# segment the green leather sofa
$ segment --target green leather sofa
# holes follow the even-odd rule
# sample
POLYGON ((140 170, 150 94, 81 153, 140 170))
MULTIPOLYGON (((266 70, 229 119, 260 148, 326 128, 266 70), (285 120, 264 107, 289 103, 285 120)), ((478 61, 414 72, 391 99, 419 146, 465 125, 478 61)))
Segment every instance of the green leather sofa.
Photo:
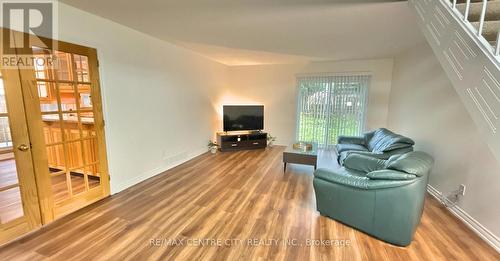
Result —
POLYGON ((387 160, 382 160, 358 154, 349 155, 345 160, 344 167, 335 170, 319 169, 315 171, 313 182, 317 205, 317 209, 322 216, 326 216, 357 229, 382 240, 400 246, 406 246, 410 244, 422 214, 429 172, 433 164, 433 159, 428 154, 421 152, 411 152, 403 155, 396 155, 387 160))
POLYGON ((415 143, 412 139, 402 136, 384 128, 381 128, 374 131, 366 133, 361 137, 339 136, 337 146, 336 144, 336 149, 338 156, 338 162, 342 165, 346 157, 351 154, 360 154, 378 158, 381 159, 387 159, 392 156, 402 154, 413 151, 413 146, 415 143))

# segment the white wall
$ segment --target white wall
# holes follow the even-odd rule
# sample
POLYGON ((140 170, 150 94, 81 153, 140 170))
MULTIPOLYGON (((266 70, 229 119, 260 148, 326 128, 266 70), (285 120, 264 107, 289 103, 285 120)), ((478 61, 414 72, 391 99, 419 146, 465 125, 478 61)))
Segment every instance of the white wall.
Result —
POLYGON ((186 50, 112 22, 60 3, 59 20, 59 36, 61 40, 96 48, 98 52, 106 124, 105 128, 107 142, 109 169, 111 176, 111 192, 115 193, 121 190, 161 172, 176 164, 206 151, 206 143, 212 136, 211 120, 213 115, 209 98, 210 90, 223 86, 227 67, 186 50))
POLYGON ((459 184, 465 184, 467 188, 466 193, 459 206, 477 221, 497 236, 500 236, 500 224, 498 220, 500 209, 497 204, 500 200, 500 166, 487 146, 481 138, 479 132, 454 89, 428 45, 424 43, 395 58, 394 73, 389 111, 389 128, 412 137, 416 142, 416 149, 424 151, 433 155, 436 162, 430 177, 430 185, 441 192, 448 193, 458 188, 459 184))
POLYGON ((391 84, 393 64, 393 59, 381 59, 379 60, 364 60, 333 62, 319 62, 302 64, 274 65, 235 66, 229 68, 229 81, 225 87, 217 89, 212 95, 212 103, 217 116, 213 121, 214 129, 220 131, 222 127, 222 118, 221 109, 223 104, 265 104, 265 129, 274 136, 278 137, 277 144, 288 144, 295 141, 297 92, 296 79, 296 74, 333 73, 368 72, 373 76, 369 92, 369 100, 367 120, 367 128, 372 129, 387 125, 388 107, 391 84))

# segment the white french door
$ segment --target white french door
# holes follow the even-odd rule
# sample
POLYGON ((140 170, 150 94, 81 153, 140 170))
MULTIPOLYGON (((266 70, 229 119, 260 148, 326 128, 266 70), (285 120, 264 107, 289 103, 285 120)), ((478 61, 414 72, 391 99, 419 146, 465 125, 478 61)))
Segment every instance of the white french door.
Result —
POLYGON ((339 135, 360 135, 365 129, 366 108, 368 101, 368 90, 371 76, 367 75, 353 75, 351 76, 302 76, 297 78, 298 92, 297 127, 296 136, 297 140, 309 142, 317 142, 320 148, 328 149, 333 147, 336 143, 339 135))

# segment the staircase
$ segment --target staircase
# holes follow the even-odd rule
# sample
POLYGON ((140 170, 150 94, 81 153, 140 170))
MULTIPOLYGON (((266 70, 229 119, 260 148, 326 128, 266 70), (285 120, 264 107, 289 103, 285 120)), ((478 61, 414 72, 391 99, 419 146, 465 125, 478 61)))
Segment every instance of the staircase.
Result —
POLYGON ((500 47, 500 0, 409 0, 409 5, 417 15, 418 24, 451 82, 459 95, 467 110, 478 127, 484 139, 495 156, 500 162, 500 47))
POLYGON ((450 0, 452 7, 455 3, 455 7, 463 17, 465 21, 469 21, 478 33, 481 27, 481 16, 484 8, 484 21, 482 29, 481 34, 485 39, 489 41, 491 45, 495 48, 496 53, 496 46, 498 34, 500 31, 500 0, 491 0, 487 1, 479 0, 470 0, 468 5, 466 0, 456 1, 456 3, 452 0, 450 0))

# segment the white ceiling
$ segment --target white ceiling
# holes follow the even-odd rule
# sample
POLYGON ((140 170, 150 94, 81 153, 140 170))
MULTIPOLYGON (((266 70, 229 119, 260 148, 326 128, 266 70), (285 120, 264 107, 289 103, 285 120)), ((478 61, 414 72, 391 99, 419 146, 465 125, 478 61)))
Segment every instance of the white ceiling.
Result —
POLYGON ((137 30, 192 50, 212 59, 228 65, 268 64, 273 63, 288 63, 306 61, 366 59, 391 57, 421 42, 423 38, 405 1, 355 0, 346 1, 332 0, 156 0, 60 0, 68 4, 114 21, 137 30))

